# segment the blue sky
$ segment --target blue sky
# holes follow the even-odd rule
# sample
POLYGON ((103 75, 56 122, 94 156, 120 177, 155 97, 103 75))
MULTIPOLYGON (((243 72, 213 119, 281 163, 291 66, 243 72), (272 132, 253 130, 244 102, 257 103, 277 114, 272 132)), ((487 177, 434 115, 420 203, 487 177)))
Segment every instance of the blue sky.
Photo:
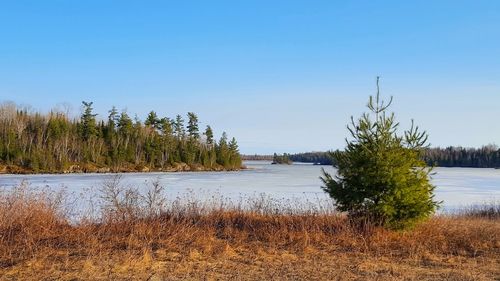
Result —
POLYGON ((163 117, 191 111, 198 113, 203 125, 210 123, 219 134, 224 130, 238 139, 242 153, 293 152, 342 148, 347 134, 345 127, 351 115, 357 116, 364 111, 368 95, 375 93, 375 76, 381 76, 381 89, 384 96, 394 96, 394 111, 404 127, 413 119, 430 134, 432 146, 500 144, 500 1, 378 1, 60 1, 1 1, 0 9, 0 101, 8 100, 44 111, 63 103, 72 105, 74 114, 78 114, 81 100, 94 101, 97 113, 103 118, 112 105, 126 109, 144 119, 149 110, 155 110, 163 117))

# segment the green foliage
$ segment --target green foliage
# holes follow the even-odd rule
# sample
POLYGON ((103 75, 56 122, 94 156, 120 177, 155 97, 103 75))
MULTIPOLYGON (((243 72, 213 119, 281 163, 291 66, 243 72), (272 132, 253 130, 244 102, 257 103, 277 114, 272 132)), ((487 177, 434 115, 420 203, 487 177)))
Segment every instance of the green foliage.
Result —
POLYGON ((334 164, 333 160, 330 156, 330 153, 326 152, 306 152, 304 153, 300 153, 289 155, 290 160, 297 162, 312 163, 322 165, 332 165, 334 164))
POLYGON ((187 128, 189 136, 194 139, 199 139, 199 133, 198 118, 195 113, 191 112, 188 112, 188 123, 187 128))
POLYGON ((212 146, 214 143, 214 136, 212 128, 208 125, 207 126, 204 134, 206 138, 206 144, 210 146, 212 146))
POLYGON ((239 148, 236 139, 233 137, 230 142, 229 145, 229 158, 230 168, 233 169, 239 169, 241 165, 241 157, 239 153, 239 148))
POLYGON ((108 126, 112 127, 113 129, 115 128, 117 123, 118 123, 119 117, 118 111, 114 105, 111 110, 108 111, 109 115, 108 116, 108 126))
POLYGON ((155 128, 159 128, 158 127, 160 123, 160 120, 157 115, 156 112, 152 111, 148 114, 148 116, 145 122, 143 123, 147 126, 155 128))
POLYGON ((88 102, 82 101, 83 107, 84 108, 83 113, 81 116, 81 137, 86 141, 90 139, 93 136, 97 135, 96 119, 95 118, 97 114, 93 114, 93 107, 92 109, 93 102, 88 102))
POLYGON ((185 135, 184 120, 181 115, 177 115, 174 124, 174 132, 178 139, 180 139, 184 138, 185 135))
POLYGON ((171 135, 173 131, 172 128, 172 124, 171 120, 167 117, 163 117, 165 118, 160 119, 159 124, 160 129, 163 135, 171 135))
POLYGON ((129 116, 124 110, 121 114, 119 119, 118 120, 118 128, 119 132, 123 135, 129 135, 131 132, 133 127, 133 123, 131 118, 129 116))
MULTIPOLYGON (((424 161, 430 166, 443 167, 464 167, 487 168, 496 168, 500 167, 500 148, 494 144, 490 144, 477 148, 473 148, 455 147, 451 146, 444 148, 426 148, 422 156, 424 161)), ((290 159, 293 161, 319 164, 324 165, 334 165, 335 163, 328 152, 307 152, 290 155, 290 159)))
POLYGON ((431 148, 427 150, 424 155, 424 160, 429 164, 430 164, 442 167, 465 167, 488 168, 500 168, 500 148, 496 145, 490 144, 477 148, 452 147, 442 148, 431 148))
POLYGON ((289 154, 285 153, 283 155, 279 155, 275 153, 274 153, 273 157, 273 161, 272 164, 284 164, 289 165, 293 163, 291 159, 289 154))
POLYGON ((108 167, 114 171, 128 171, 148 167, 152 169, 160 169, 177 166, 177 163, 184 162, 195 169, 199 169, 201 165, 208 169, 237 169, 241 167, 241 161, 236 140, 227 143, 227 137, 225 133, 222 148, 214 142, 212 129, 208 125, 205 133, 206 141, 199 138, 198 117, 192 112, 188 113, 187 136, 183 118, 179 114, 174 121, 167 117, 159 118, 155 111, 150 112, 143 125, 137 117, 133 121, 125 110, 119 114, 115 106, 110 110, 107 120, 96 120, 96 115, 93 111, 93 102, 84 102, 82 114, 78 120, 69 120, 65 113, 53 112, 46 115, 31 113, 12 104, 0 104, 0 165, 15 165, 34 172, 61 172, 72 168, 94 171, 98 168, 108 167))
POLYGON ((338 171, 337 176, 332 176, 323 170, 322 180, 324 184, 323 189, 335 200, 338 210, 348 212, 351 217, 364 220, 368 219, 373 222, 394 229, 402 229, 410 227, 433 214, 438 205, 433 199, 434 186, 428 181, 431 170, 421 158, 427 139, 427 135, 412 124, 411 128, 399 136, 398 131, 398 124, 393 113, 388 114, 387 109, 391 105, 392 99, 386 104, 379 99, 378 82, 377 77, 377 93, 375 98, 370 96, 368 107, 371 114, 365 113, 357 122, 351 117, 352 123, 348 128, 353 139, 347 142, 345 152, 332 152, 338 171))

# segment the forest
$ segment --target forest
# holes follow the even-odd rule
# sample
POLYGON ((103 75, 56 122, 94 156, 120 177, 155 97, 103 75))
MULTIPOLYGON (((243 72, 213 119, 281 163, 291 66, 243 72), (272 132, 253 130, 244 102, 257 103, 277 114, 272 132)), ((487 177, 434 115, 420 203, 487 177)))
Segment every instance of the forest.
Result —
MULTIPOLYGON (((500 148, 495 145, 487 145, 480 148, 449 147, 443 148, 426 148, 423 154, 423 158, 429 166, 448 167, 464 167, 487 168, 496 168, 500 167, 500 148)), ((332 165, 333 162, 328 152, 308 152, 306 153, 290 154, 289 157, 293 162, 302 162, 319 164, 324 165, 332 165)))
POLYGON ((429 165, 434 164, 435 166, 446 167, 464 167, 487 168, 500 168, 500 148, 495 145, 487 145, 480 148, 473 148, 455 147, 451 146, 446 148, 430 148, 425 151, 424 159, 429 165))
POLYGON ((78 118, 70 118, 68 113, 57 110, 44 114, 23 108, 11 103, 0 104, 0 172, 9 173, 31 173, 44 172, 48 173, 85 172, 173 171, 202 170, 239 170, 242 163, 236 138, 229 139, 225 131, 217 142, 214 138, 214 132, 210 126, 206 126, 204 132, 200 132, 198 116, 192 112, 187 113, 187 123, 180 114, 174 118, 160 117, 152 110, 143 123, 136 116, 133 120, 126 111, 119 112, 114 106, 109 112, 107 118, 98 118, 94 111, 92 102, 82 102, 82 115, 78 118))

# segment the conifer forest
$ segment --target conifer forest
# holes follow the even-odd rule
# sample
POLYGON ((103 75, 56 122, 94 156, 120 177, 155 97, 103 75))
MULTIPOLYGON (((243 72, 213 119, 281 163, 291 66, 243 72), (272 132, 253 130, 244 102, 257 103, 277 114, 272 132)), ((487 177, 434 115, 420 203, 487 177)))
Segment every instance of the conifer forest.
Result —
POLYGON ((236 138, 229 138, 224 131, 221 138, 216 141, 212 128, 208 125, 203 130, 199 128, 198 116, 192 112, 187 113, 186 119, 179 114, 172 118, 159 116, 152 110, 143 123, 137 117, 133 118, 125 111, 119 112, 114 106, 104 118, 94 113, 93 102, 82 102, 82 112, 79 118, 70 118, 66 112, 55 111, 45 114, 19 107, 11 103, 5 103, 0 106, 0 171, 12 173, 24 173, 99 172, 162 171, 223 170, 237 170, 241 168, 241 159, 236 138))

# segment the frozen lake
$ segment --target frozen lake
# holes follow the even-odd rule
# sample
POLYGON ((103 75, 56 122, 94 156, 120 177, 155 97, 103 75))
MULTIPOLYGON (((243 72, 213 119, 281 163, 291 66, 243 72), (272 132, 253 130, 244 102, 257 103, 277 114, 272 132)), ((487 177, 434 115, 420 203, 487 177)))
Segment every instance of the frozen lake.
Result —
MULTIPOLYGON (((320 187, 322 183, 319 178, 322 167, 330 172, 334 172, 333 168, 328 166, 316 166, 308 164, 280 165, 273 165, 265 161, 249 161, 245 163, 250 169, 238 172, 197 172, 175 173, 133 173, 123 174, 123 182, 128 185, 142 187, 158 178, 166 188, 167 196, 174 198, 188 193, 202 199, 215 195, 234 200, 250 197, 256 197, 262 194, 278 200, 287 199, 298 201, 316 202, 328 200, 327 196, 323 193, 320 187)), ((447 209, 452 209, 480 203, 500 202, 500 170, 473 168, 436 168, 432 181, 436 187, 436 199, 444 201, 443 206, 447 209)), ((71 194, 82 194, 94 192, 104 179, 114 175, 104 174, 67 174, 63 175, 0 175, 0 187, 9 187, 17 185, 25 179, 32 187, 47 187, 54 190, 65 188, 71 194)))

